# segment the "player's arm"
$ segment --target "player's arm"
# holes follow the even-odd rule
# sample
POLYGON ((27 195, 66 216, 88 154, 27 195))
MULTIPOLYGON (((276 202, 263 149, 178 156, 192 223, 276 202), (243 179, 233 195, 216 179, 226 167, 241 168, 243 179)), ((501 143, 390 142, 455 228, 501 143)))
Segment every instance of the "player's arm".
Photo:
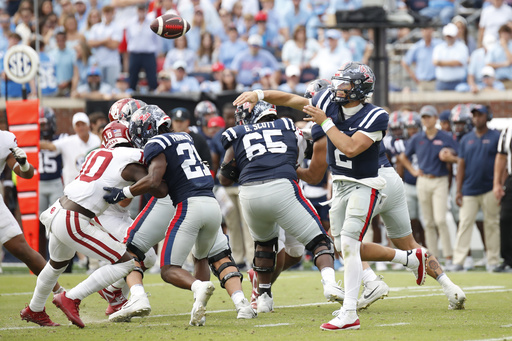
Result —
POLYGON ((500 201, 504 195, 504 176, 503 176, 506 168, 507 160, 507 154, 497 153, 495 160, 494 170, 493 187, 493 192, 497 200, 500 201))
MULTIPOLYGON (((129 186, 129 192, 134 196, 140 195, 145 193, 149 193, 158 198, 165 197, 167 194, 167 185, 162 180, 167 166, 167 162, 164 154, 160 152, 156 157, 152 159, 149 167, 146 172, 144 168, 145 167, 135 164, 142 173, 138 174, 138 178, 135 184, 129 186)), ((134 181, 128 179, 125 180, 134 181)))
POLYGON ((269 103, 280 106, 285 106, 293 108, 297 110, 302 111, 304 107, 309 104, 309 100, 301 96, 281 91, 273 90, 258 90, 252 91, 244 92, 237 97, 233 103, 233 105, 237 106, 249 102, 251 106, 250 111, 259 100, 263 100, 269 103), (260 94, 260 97, 257 95, 260 94))
POLYGON ((444 149, 443 147, 439 153, 439 159, 444 162, 451 163, 457 163, 459 158, 457 156, 455 152, 452 148, 445 147, 444 149))
POLYGON ((401 153, 401 154, 397 156, 398 159, 403 166, 404 167, 409 171, 409 173, 415 177, 417 177, 421 175, 421 170, 416 170, 413 166, 410 160, 404 152, 401 153))
POLYGON ((11 152, 7 157, 6 162, 10 169, 11 169, 19 176, 26 179, 31 179, 34 174, 34 169, 32 165, 28 162, 26 153, 22 149, 18 147, 13 147, 15 148, 10 148, 11 152))
POLYGON ((218 177, 219 181, 222 186, 230 186, 238 181, 238 177, 240 172, 236 165, 234 158, 234 150, 232 146, 226 150, 223 162, 218 173, 218 177))
POLYGON ((465 161, 463 158, 459 158, 457 164, 456 185, 456 196, 455 201, 458 206, 462 206, 462 191, 463 181, 465 174, 465 161))
POLYGON ((326 159, 327 149, 327 137, 323 137, 314 142, 313 147, 313 152, 310 164, 308 168, 304 168, 300 167, 297 170, 297 174, 298 178, 312 185, 317 184, 322 180, 324 176, 328 166, 326 159))
POLYGON ((40 149, 54 151, 57 149, 54 143, 50 141, 45 140, 41 140, 40 143, 40 149))
POLYGON ((358 131, 351 136, 346 135, 337 129, 330 119, 327 118, 323 110, 308 104, 303 108, 303 112, 311 116, 304 119, 307 121, 314 121, 322 127, 331 141, 336 147, 339 150, 349 158, 352 158, 360 154, 369 148, 374 142, 370 137, 363 133, 358 131), (331 128, 326 129, 322 124, 326 125, 326 122, 331 128))

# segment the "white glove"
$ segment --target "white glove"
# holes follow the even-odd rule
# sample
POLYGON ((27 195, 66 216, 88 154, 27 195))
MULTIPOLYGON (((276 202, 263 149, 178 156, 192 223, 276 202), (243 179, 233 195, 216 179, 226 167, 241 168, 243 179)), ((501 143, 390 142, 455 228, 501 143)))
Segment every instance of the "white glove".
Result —
POLYGON ((11 151, 16 160, 20 167, 20 170, 24 172, 28 171, 30 169, 30 165, 27 161, 27 156, 25 152, 22 149, 18 147, 13 147, 15 148, 10 148, 11 151))

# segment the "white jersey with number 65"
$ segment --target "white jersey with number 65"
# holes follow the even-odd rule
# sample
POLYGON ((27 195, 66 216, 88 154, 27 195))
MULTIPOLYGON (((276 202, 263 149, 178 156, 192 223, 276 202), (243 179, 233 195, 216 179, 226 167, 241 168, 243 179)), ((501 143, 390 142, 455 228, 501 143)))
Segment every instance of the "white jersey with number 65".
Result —
POLYGON ((109 149, 100 148, 89 153, 81 169, 78 177, 65 187, 64 194, 71 200, 99 216, 109 205, 103 198, 106 193, 103 187, 122 187, 130 185, 133 183, 123 179, 121 174, 126 166, 133 163, 143 164, 143 151, 139 149, 124 147, 117 147, 119 148, 109 149))

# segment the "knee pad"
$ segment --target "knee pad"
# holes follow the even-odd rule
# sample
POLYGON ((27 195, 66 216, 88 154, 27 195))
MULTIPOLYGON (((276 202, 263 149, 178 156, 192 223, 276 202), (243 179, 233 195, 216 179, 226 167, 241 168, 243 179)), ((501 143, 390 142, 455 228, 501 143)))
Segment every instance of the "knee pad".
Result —
POLYGON ((225 284, 230 278, 235 277, 240 277, 240 281, 242 282, 243 276, 231 255, 231 249, 226 249, 216 255, 208 258, 208 261, 210 268, 215 276, 219 279, 221 287, 225 289, 225 284), (228 273, 222 278, 220 278, 220 275, 224 269, 228 267, 235 267, 237 271, 233 271, 228 273), (224 263, 223 263, 216 269, 213 263, 217 262, 226 257, 230 260, 224 263))
POLYGON ((276 258, 278 247, 278 237, 277 237, 265 242, 255 241, 255 250, 253 262, 253 269, 258 272, 273 272, 275 268, 276 262, 276 258), (259 259, 268 259, 272 260, 272 266, 259 266, 259 262, 256 261, 259 259))
POLYGON ((127 250, 136 255, 136 260, 140 263, 142 263, 145 259, 145 253, 138 248, 130 242, 126 244, 126 246, 127 250))
POLYGON ((148 252, 145 254, 145 258, 142 264, 145 269, 148 269, 152 267, 156 264, 157 258, 157 256, 155 250, 152 248, 150 248, 148 252))
POLYGON ((319 234, 305 246, 308 251, 314 253, 314 257, 313 261, 316 267, 316 262, 318 257, 322 255, 327 254, 331 256, 334 261, 334 251, 330 237, 326 234, 319 234))
POLYGON ((290 256, 296 258, 301 257, 304 253, 305 247, 302 245, 296 245, 289 247, 285 248, 285 252, 290 256))

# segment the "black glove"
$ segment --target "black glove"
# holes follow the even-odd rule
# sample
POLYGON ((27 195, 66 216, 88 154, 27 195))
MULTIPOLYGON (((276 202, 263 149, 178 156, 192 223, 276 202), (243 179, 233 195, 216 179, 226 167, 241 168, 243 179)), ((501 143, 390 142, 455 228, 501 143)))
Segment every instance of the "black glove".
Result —
POLYGON ((103 189, 109 193, 103 196, 104 200, 110 204, 114 204, 123 200, 127 198, 125 194, 124 193, 122 188, 110 187, 103 187, 103 189))
POLYGON ((240 170, 237 168, 235 159, 232 159, 230 162, 226 163, 222 163, 220 169, 220 173, 225 177, 235 182, 238 182, 240 173, 240 170))

